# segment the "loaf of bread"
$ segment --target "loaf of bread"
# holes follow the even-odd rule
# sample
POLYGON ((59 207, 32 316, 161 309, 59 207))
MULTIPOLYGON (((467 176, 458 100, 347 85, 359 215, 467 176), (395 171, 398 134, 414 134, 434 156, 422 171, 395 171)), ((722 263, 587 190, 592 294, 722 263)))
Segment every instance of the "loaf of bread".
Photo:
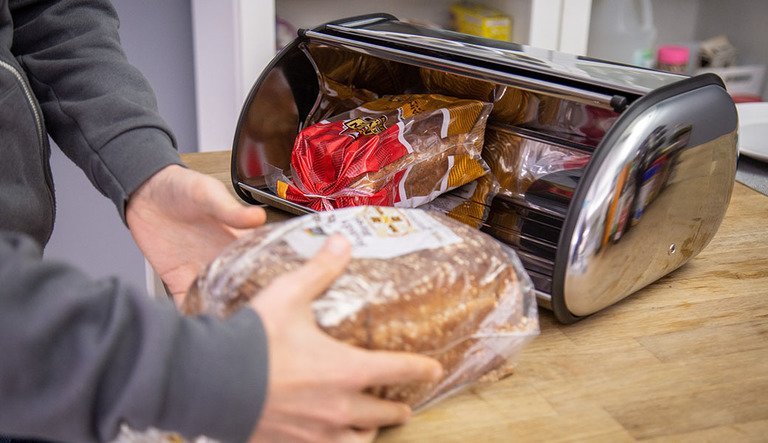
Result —
POLYGON ((576 149, 532 138, 515 128, 503 126, 488 127, 486 134, 486 144, 484 148, 483 155, 499 185, 499 194, 511 197, 522 197, 534 181, 550 173, 563 170, 583 168, 589 161, 590 155, 576 149))
POLYGON ((431 93, 444 94, 459 98, 479 100, 492 103, 493 107, 490 116, 490 121, 511 125, 523 123, 535 113, 535 108, 531 107, 529 101, 533 97, 532 93, 510 86, 496 84, 491 82, 468 77, 443 71, 425 68, 420 68, 419 73, 425 88, 431 93))
POLYGON ((487 174, 472 182, 440 196, 431 202, 420 207, 420 209, 431 210, 443 213, 456 220, 475 228, 480 229, 490 214, 492 200, 498 192, 499 186, 493 174, 487 174))
POLYGON ((318 211, 365 205, 378 205, 411 208, 427 203, 441 194, 475 180, 489 171, 481 156, 486 121, 491 107, 488 103, 433 94, 406 94, 379 98, 305 128, 298 135, 291 153, 291 172, 283 171, 270 185, 277 196, 318 211))
MULTIPOLYGON (((304 123, 304 127, 312 125, 376 99, 378 98, 377 94, 367 90, 344 85, 326 77, 320 76, 319 81, 320 92, 315 106, 312 113, 307 116, 304 123)), ((295 127, 291 128, 295 131, 295 127)))
POLYGON ((444 366, 444 377, 440 382, 381 387, 374 390, 380 397, 407 402, 417 409, 490 373, 495 377, 506 375, 498 368, 506 368, 510 360, 538 331, 535 299, 530 281, 512 250, 483 233, 438 213, 387 207, 356 207, 310 215, 262 227, 249 236, 237 241, 217 258, 197 280, 184 302, 183 310, 189 314, 209 313, 225 317, 237 310, 279 275, 297 269, 318 249, 328 235, 339 232, 351 239, 353 257, 344 274, 312 304, 318 325, 330 335, 352 345, 369 349, 416 352, 436 358, 444 366))
POLYGON ((383 59, 378 57, 316 42, 311 42, 301 47, 312 61, 319 75, 344 85, 373 92, 379 95, 388 95, 401 94, 411 85, 418 80, 417 68, 413 66, 383 59))

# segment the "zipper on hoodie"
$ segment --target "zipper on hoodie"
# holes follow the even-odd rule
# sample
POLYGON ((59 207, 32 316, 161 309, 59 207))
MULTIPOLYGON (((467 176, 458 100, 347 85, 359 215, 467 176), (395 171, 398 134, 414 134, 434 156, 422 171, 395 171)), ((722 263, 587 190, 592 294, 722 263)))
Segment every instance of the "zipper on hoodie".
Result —
POLYGON ((34 117, 39 146, 41 150, 41 161, 45 180, 49 198, 53 212, 51 218, 51 225, 48 231, 49 232, 47 241, 52 233, 53 223, 55 216, 55 200, 53 197, 53 188, 50 167, 48 162, 49 152, 49 147, 45 135, 42 115, 29 85, 26 80, 14 66, 0 59, 0 67, 10 72, 17 80, 21 86, 34 117))

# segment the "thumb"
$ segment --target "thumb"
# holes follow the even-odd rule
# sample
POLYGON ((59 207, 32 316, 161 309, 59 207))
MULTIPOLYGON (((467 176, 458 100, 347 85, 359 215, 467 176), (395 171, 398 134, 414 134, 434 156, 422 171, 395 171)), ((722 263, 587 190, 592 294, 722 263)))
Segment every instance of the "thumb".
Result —
POLYGON ((256 206, 245 206, 237 201, 229 192, 223 184, 215 180, 209 184, 208 201, 208 213, 227 226, 238 229, 248 229, 257 227, 265 223, 266 219, 266 214, 263 208, 256 206))
POLYGON ((312 301, 324 292, 343 272, 351 257, 351 247, 349 243, 342 235, 334 234, 328 238, 323 246, 314 256, 298 269, 284 276, 288 287, 286 295, 308 301, 312 301))
POLYGON ((256 206, 244 206, 230 197, 228 203, 221 202, 222 208, 218 215, 220 221, 232 228, 241 229, 250 229, 260 226, 266 222, 266 213, 263 208, 256 206))

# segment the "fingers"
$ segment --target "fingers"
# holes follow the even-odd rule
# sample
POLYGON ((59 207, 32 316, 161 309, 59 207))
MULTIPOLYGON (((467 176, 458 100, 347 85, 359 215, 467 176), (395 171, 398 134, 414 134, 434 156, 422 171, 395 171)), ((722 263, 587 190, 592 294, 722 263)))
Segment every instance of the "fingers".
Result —
POLYGON ((232 228, 241 229, 251 229, 266 223, 266 213, 263 208, 256 206, 244 206, 235 199, 222 183, 209 177, 204 177, 205 180, 201 180, 199 185, 206 188, 204 206, 209 214, 232 228))
POLYGON ((233 228, 240 229, 251 229, 263 225, 266 221, 266 213, 263 208, 256 206, 244 206, 236 201, 232 197, 228 195, 226 200, 223 199, 218 202, 215 214, 220 221, 233 228))
POLYGON ((244 206, 232 200, 232 204, 229 209, 223 210, 221 214, 221 221, 232 228, 241 229, 251 229, 263 225, 266 221, 266 213, 264 209, 258 206, 244 206))
POLYGON ((339 442, 344 443, 366 443, 373 442, 377 434, 377 429, 363 429, 359 430, 353 429, 348 429, 338 440, 339 442))
POLYGON ((342 418, 346 424, 360 430, 369 429, 374 429, 384 426, 396 425, 404 423, 411 417, 411 410, 409 406, 403 403, 385 400, 373 396, 369 394, 360 393, 356 393, 347 404, 349 405, 349 410, 341 413, 345 415, 342 418))
POLYGON ((373 386, 381 386, 417 382, 434 382, 440 379, 443 373, 442 366, 434 359, 418 354, 401 352, 360 350, 359 360, 355 363, 365 369, 355 381, 358 388, 367 388, 373 386))
POLYGON ((295 271, 284 275, 274 282, 280 286, 284 296, 298 297, 304 300, 310 301, 315 299, 327 289, 343 272, 351 257, 351 248, 349 243, 343 236, 336 234, 328 238, 323 246, 314 257, 307 261, 302 267, 295 271))

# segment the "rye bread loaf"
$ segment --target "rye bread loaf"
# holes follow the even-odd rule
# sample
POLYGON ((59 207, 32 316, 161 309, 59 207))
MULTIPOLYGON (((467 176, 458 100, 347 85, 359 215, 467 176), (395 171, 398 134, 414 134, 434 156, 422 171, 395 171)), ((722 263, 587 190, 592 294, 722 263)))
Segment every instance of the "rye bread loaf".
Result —
POLYGON ((487 235, 443 215, 412 209, 357 207, 305 216, 282 223, 264 226, 251 235, 236 242, 219 256, 198 279, 184 302, 183 310, 189 314, 206 313, 227 316, 238 309, 278 276, 299 268, 325 236, 339 231, 353 238, 353 257, 343 275, 312 304, 318 325, 330 335, 349 344, 369 349, 416 352, 434 357, 442 363, 446 375, 437 383, 381 387, 373 390, 382 397, 405 402, 417 408, 474 381, 503 366, 539 330, 531 284, 513 252, 487 235), (310 251, 302 252, 296 245, 304 246, 310 251))

